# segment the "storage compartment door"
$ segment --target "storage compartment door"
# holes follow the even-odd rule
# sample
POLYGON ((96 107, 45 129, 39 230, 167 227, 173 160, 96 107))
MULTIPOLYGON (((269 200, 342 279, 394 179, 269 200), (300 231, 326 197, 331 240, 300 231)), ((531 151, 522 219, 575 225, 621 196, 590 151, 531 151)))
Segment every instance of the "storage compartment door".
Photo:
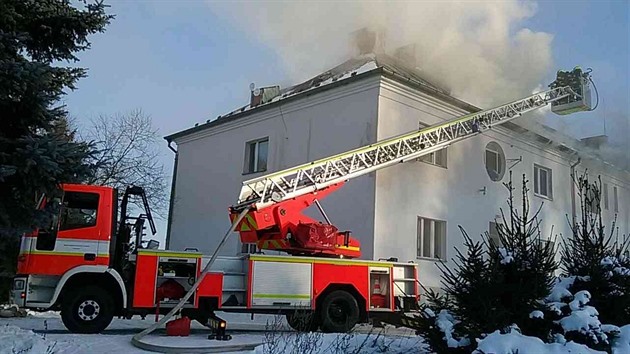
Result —
POLYGON ((252 302, 252 306, 302 306, 311 307, 311 301, 312 267, 310 263, 292 263, 255 261, 253 267, 252 302))

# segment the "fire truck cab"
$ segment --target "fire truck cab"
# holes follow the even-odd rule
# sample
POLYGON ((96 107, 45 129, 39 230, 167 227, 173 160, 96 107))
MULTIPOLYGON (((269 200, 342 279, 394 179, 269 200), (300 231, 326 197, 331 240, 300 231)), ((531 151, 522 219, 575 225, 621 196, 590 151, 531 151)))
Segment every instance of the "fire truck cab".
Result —
MULTIPOLYGON (((22 237, 17 274, 13 282, 12 299, 18 306, 42 310, 60 310, 63 322, 70 331, 80 333, 99 333, 107 327, 115 315, 130 318, 134 315, 163 314, 173 308, 196 281, 210 257, 197 252, 178 252, 158 249, 155 241, 143 242, 143 230, 147 221, 153 233, 156 233, 143 189, 129 186, 120 200, 120 217, 118 213, 118 197, 115 189, 109 187, 63 184, 60 195, 41 199, 40 207, 52 215, 49 227, 36 230, 22 237), (144 212, 135 218, 128 215, 134 198, 144 206, 144 212)), ((215 315, 213 311, 284 314, 293 328, 301 330, 321 329, 327 332, 342 332, 350 330, 357 323, 399 310, 414 308, 419 298, 416 264, 391 261, 375 261, 281 255, 252 254, 240 257, 218 257, 193 295, 183 308, 181 313, 210 327, 227 325, 215 315)))

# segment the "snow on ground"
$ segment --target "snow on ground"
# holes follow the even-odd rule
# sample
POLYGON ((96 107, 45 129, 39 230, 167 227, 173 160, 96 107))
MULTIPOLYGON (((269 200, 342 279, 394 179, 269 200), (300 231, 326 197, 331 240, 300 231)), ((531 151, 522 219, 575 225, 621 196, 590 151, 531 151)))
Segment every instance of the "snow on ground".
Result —
POLYGON ((321 354, 362 353, 368 354, 387 353, 396 353, 400 354, 405 353, 428 353, 422 338, 417 336, 402 336, 380 335, 377 333, 365 334, 367 333, 333 334, 313 333, 298 335, 294 332, 290 332, 280 338, 276 341, 270 340, 262 346, 257 347, 253 354, 265 354, 269 353, 284 354, 302 353, 321 354))
MULTIPOLYGON (((422 339, 409 330, 389 328, 384 330, 363 326, 357 326, 355 334, 345 335, 316 333, 316 334, 298 334, 289 330, 284 319, 269 315, 256 315, 252 321, 250 315, 220 313, 220 316, 228 321, 228 328, 233 331, 233 339, 227 342, 206 340, 209 330, 194 321, 192 323, 192 334, 188 337, 167 337, 163 331, 144 337, 143 342, 181 347, 256 344, 260 345, 254 350, 244 352, 240 354, 276 354, 302 352, 329 354, 351 352, 357 349, 359 353, 427 353, 423 348, 422 339), (264 332, 266 328, 276 328, 274 332, 264 332), (252 331, 247 333, 237 331, 246 329, 252 331), (273 324, 268 327, 267 323, 273 324)), ((132 336, 151 325, 155 318, 149 315, 144 321, 137 316, 130 320, 115 319, 109 327, 101 334, 90 335, 69 333, 63 325, 57 312, 38 313, 29 311, 28 317, 0 319, 0 354, 22 353, 27 354, 53 354, 57 353, 80 354, 86 353, 101 354, 114 352, 135 354, 147 352, 133 346, 130 341, 132 336)))
POLYGON ((605 354, 605 352, 596 351, 585 346, 571 341, 563 344, 557 343, 545 343, 538 338, 534 337, 524 336, 517 331, 513 331, 508 334, 501 334, 498 330, 486 336, 483 340, 478 340, 478 349, 473 353, 485 353, 502 354, 525 353, 550 354, 563 354, 567 353, 576 354, 593 354, 597 353, 605 354))
POLYGON ((630 353, 630 325, 626 325, 620 328, 619 337, 614 339, 613 343, 612 354, 619 354, 630 353))

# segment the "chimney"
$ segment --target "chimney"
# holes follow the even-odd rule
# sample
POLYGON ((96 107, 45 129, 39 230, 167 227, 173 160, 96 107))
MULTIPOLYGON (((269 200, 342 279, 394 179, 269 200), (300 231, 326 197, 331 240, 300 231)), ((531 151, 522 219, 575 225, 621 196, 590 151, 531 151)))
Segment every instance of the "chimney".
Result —
POLYGON ((250 109, 259 105, 268 103, 280 94, 280 86, 271 86, 267 87, 255 88, 255 85, 252 83, 250 86, 250 90, 251 94, 250 99, 250 109))
POLYGON ((384 31, 380 30, 376 30, 365 27, 351 33, 353 46, 358 50, 358 55, 362 55, 374 53, 375 54, 384 52, 384 31))
POLYGON ((251 94, 250 99, 250 107, 252 108, 257 106, 261 104, 262 98, 262 94, 261 89, 250 86, 250 90, 251 94))

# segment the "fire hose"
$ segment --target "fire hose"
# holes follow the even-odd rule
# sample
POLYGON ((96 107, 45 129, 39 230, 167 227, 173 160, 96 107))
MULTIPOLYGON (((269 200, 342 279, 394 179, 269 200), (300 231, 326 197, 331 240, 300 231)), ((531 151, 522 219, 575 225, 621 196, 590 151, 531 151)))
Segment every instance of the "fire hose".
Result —
MULTIPOLYGON (((177 313, 191 297, 199 286, 210 269, 211 266, 218 256, 219 252, 222 248, 231 234, 234 232, 236 227, 251 209, 247 206, 234 221, 227 232, 224 236, 212 255, 209 261, 200 274, 196 281, 176 306, 167 313, 163 318, 146 329, 138 333, 132 337, 131 342, 133 345, 141 349, 158 352, 181 353, 200 352, 192 348, 188 347, 184 348, 171 347, 161 346, 141 341, 141 339, 163 325, 177 313)), ((230 349, 226 347, 216 348, 218 347, 208 347, 206 348, 199 348, 200 351, 207 352, 211 352, 213 348, 220 349, 222 353, 230 349)), ((228 346, 235 347, 231 350, 243 350, 236 346, 228 346)))

